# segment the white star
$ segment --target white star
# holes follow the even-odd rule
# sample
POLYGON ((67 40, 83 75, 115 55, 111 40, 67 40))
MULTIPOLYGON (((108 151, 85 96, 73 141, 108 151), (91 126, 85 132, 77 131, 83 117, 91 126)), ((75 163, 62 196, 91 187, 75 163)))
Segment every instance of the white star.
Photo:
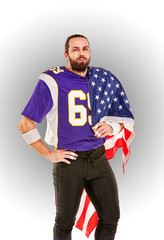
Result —
POLYGON ((108 92, 107 94, 107 91, 104 91, 104 95, 107 96, 108 92))
POLYGON ((98 78, 98 75, 96 74, 93 75, 95 76, 93 77, 98 78))
POLYGON ((118 98, 115 97, 113 100, 115 102, 117 102, 118 98))
POLYGON ((121 105, 119 105, 118 108, 120 110, 124 107, 121 105))
POLYGON ((105 78, 102 78, 101 81, 104 82, 105 82, 105 78))
POLYGON ((111 104, 109 104, 108 106, 109 110, 111 108, 111 104))
POLYGON ((119 94, 122 96, 126 95, 125 94, 123 91, 119 94))
POLYGON ((96 84, 97 83, 93 82, 90 84, 94 87, 96 84))
POLYGON ((104 75, 107 75, 107 72, 104 71, 104 73, 103 71, 104 75))
POLYGON ((118 88, 121 86, 118 84, 115 85, 117 89, 118 88))
POLYGON ((99 109, 96 111, 100 114, 101 113, 101 109, 99 109))
POLYGON ((111 101, 110 100, 109 96, 107 99, 107 102, 111 101))
POLYGON ((104 111, 106 107, 104 105, 104 111))
POLYGON ((112 96, 114 92, 114 91, 112 89, 111 94, 112 96))
POLYGON ((127 100, 126 98, 125 103, 129 103, 128 98, 127 100))
POLYGON ((100 71, 97 67, 96 71, 99 72, 100 71))
POLYGON ((98 87, 98 91, 102 91, 102 87, 98 87))
POLYGON ((114 77, 111 77, 111 80, 114 81, 114 77))
POLYGON ((101 104, 103 105, 105 102, 104 100, 101 100, 100 103, 101 104))
POLYGON ((100 98, 98 97, 100 96, 96 95, 95 98, 97 100, 100 98))
POLYGON ((109 83, 106 85, 110 88, 111 88, 111 84, 109 83))

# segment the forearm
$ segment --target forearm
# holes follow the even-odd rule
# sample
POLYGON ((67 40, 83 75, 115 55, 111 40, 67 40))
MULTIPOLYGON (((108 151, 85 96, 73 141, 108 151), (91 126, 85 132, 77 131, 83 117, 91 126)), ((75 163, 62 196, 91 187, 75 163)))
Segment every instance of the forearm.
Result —
POLYGON ((30 145, 40 154, 49 160, 50 160, 50 156, 52 152, 46 145, 42 140, 43 139, 39 139, 39 140, 31 144, 30 145))

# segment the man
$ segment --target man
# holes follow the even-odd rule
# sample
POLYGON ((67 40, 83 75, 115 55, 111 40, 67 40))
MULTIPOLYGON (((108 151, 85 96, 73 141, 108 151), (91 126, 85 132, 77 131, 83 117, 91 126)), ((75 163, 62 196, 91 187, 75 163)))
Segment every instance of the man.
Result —
MULTIPOLYGON (((118 194, 117 186, 114 174, 106 157, 104 144, 107 138, 111 138, 120 134, 123 130, 126 123, 125 119, 134 119, 128 108, 121 112, 124 103, 120 103, 116 112, 119 117, 112 116, 114 120, 110 121, 111 116, 103 113, 107 108, 109 113, 113 109, 112 105, 118 101, 117 94, 110 105, 110 99, 117 93, 117 89, 121 85, 117 82, 110 94, 105 90, 108 86, 110 90, 112 83, 108 83, 104 89, 103 85, 96 86, 101 82, 102 85, 111 75, 103 69, 99 68, 88 67, 90 60, 90 47, 87 37, 77 34, 67 38, 65 45, 65 57, 68 63, 68 67, 58 67, 49 69, 40 75, 38 83, 30 100, 22 113, 22 117, 18 127, 25 141, 46 158, 53 163, 53 172, 56 202, 56 215, 53 236, 53 240, 71 240, 71 232, 74 225, 79 207, 82 194, 84 188, 96 210, 98 217, 98 222, 95 234, 95 240, 113 240, 115 236, 118 221, 120 216, 118 194), (45 140, 49 145, 53 145, 56 148, 52 151, 44 144, 35 125, 41 122, 46 115, 47 119, 47 127, 45 140), (101 108, 97 107, 99 96, 103 96, 99 104, 101 108), (104 107, 105 100, 109 103, 108 107, 104 107), (124 112, 124 115, 118 115, 124 112)), ((75 225, 81 229, 80 222, 75 225)), ((121 97, 126 94, 122 90, 121 97)))

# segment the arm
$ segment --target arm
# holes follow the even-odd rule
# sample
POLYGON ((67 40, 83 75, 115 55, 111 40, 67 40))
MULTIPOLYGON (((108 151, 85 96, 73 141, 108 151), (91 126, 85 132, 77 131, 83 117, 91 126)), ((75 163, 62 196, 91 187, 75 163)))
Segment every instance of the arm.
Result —
MULTIPOLYGON (((30 144, 37 152, 38 152, 43 156, 49 160, 49 161, 54 162, 65 162, 65 163, 69 164, 72 163, 64 158, 69 158, 73 160, 76 160, 77 154, 73 153, 73 152, 57 148, 52 151, 47 147, 41 139, 40 139, 30 144)), ((23 115, 18 125, 18 128, 21 133, 22 134, 23 134, 30 131, 30 130, 35 129, 36 122, 35 122, 28 118, 24 116, 23 115)))

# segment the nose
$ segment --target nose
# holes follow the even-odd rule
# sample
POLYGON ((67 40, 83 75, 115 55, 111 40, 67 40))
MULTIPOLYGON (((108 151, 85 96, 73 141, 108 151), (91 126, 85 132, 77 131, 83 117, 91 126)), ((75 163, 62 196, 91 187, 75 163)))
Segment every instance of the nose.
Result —
POLYGON ((82 51, 83 50, 79 51, 79 55, 78 53, 79 57, 83 57, 84 56, 84 52, 82 51))
POLYGON ((80 54, 79 57, 80 58, 85 58, 84 54, 80 54))
POLYGON ((85 55, 85 51, 82 49, 80 49, 79 52, 79 56, 84 56, 85 55))

